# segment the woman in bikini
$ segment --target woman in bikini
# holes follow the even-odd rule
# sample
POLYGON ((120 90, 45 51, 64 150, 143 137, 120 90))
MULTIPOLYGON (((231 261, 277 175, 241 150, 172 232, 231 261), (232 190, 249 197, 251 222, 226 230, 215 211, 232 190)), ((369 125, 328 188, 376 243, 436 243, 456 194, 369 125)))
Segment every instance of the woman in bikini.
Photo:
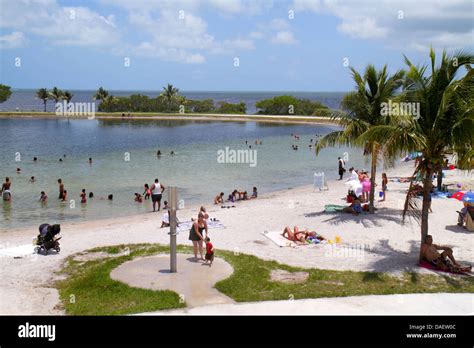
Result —
POLYGON ((292 231, 287 225, 281 235, 289 240, 294 242, 298 244, 306 244, 306 237, 313 234, 307 234, 313 232, 303 231, 299 231, 298 227, 296 226, 294 227, 294 231, 292 231))

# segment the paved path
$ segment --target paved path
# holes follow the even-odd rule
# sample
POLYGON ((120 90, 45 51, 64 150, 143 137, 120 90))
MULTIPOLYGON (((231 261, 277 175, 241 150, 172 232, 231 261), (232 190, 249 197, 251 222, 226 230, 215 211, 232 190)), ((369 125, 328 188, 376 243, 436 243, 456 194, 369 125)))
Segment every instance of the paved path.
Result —
POLYGON ((439 293, 437 294, 379 295, 312 299, 285 301, 272 301, 216 305, 185 309, 144 313, 142 315, 180 315, 184 314, 199 315, 219 315, 223 314, 236 315, 470 315, 474 314, 474 294, 455 294, 439 293))
POLYGON ((235 303, 232 299, 221 293, 212 286, 219 281, 227 278, 233 273, 233 269, 228 263, 216 257, 211 268, 200 261, 195 261, 193 256, 186 254, 178 254, 177 265, 178 263, 178 273, 170 273, 170 259, 169 255, 161 255, 139 258, 124 263, 111 272, 111 278, 122 282, 134 287, 146 288, 155 290, 160 289, 165 289, 177 292, 190 308, 198 306, 235 303))

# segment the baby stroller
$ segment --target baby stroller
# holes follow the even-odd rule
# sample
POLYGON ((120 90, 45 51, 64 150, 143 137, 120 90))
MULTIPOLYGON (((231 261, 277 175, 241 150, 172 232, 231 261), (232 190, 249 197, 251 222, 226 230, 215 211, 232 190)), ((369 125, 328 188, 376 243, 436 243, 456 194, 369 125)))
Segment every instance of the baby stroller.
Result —
POLYGON ((36 245, 35 250, 36 253, 43 252, 47 254, 50 249, 54 249, 57 252, 61 251, 58 240, 62 238, 57 236, 60 232, 60 225, 56 224, 54 225, 44 224, 39 225, 39 234, 33 243, 36 245))

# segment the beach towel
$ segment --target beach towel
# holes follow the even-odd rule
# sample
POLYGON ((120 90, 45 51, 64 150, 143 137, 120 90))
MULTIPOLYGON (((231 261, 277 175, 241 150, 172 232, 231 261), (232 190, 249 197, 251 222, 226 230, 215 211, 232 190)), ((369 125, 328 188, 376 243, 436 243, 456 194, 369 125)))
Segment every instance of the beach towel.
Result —
POLYGON ((327 213, 335 213, 340 212, 346 207, 341 205, 339 205, 329 204, 324 206, 324 211, 327 213))
MULTIPOLYGON (((189 220, 190 221, 180 222, 178 228, 177 226, 177 231, 178 233, 183 232, 189 232, 194 222, 189 220)), ((225 225, 221 222, 217 220, 216 221, 212 220, 207 220, 208 229, 221 228, 225 228, 225 225)))
POLYGON ((446 192, 437 191, 432 194, 433 199, 434 198, 448 198, 449 196, 449 194, 450 193, 446 192))
POLYGON ((430 270, 435 271, 448 273, 455 274, 471 276, 471 272, 465 272, 461 271, 457 272, 453 272, 449 270, 444 270, 440 269, 432 264, 426 261, 421 261, 419 264, 420 267, 430 270))
POLYGON ((29 256, 34 254, 34 246, 31 244, 25 244, 27 245, 22 245, 14 247, 8 248, 1 248, 0 251, 0 257, 14 257, 19 258, 29 256))
POLYGON ((292 241, 289 240, 282 236, 282 232, 276 231, 265 231, 260 233, 263 235, 280 247, 297 247, 298 245, 292 241))

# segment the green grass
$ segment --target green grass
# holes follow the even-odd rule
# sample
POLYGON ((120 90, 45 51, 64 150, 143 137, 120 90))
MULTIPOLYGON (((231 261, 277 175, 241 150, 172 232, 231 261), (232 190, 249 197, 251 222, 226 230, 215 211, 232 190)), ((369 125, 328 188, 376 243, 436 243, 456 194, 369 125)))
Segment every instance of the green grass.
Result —
MULTIPOLYGON (((231 264, 235 272, 228 278, 219 282, 215 286, 219 291, 239 302, 330 297, 415 293, 460 292, 474 293, 474 278, 449 275, 429 275, 405 272, 400 277, 382 273, 305 269, 284 265, 274 261, 266 261, 251 255, 240 254, 219 250, 216 254, 231 264), (270 281, 270 271, 279 269, 291 272, 304 271, 309 273, 309 277, 304 283, 292 284, 270 281)), ((83 262, 74 261, 74 255, 67 259, 61 272, 68 277, 57 283, 61 299, 67 314, 78 315, 118 315, 184 307, 186 305, 179 302, 178 294, 171 291, 155 291, 130 287, 110 278, 110 272, 122 263, 137 257, 169 252, 169 247, 153 244, 135 244, 96 248, 87 252, 104 252, 116 255, 128 247, 130 251, 129 255, 83 262), (75 296, 75 303, 70 302, 71 295, 75 296)), ((180 245, 177 250, 182 253, 190 253, 192 248, 180 245)))

